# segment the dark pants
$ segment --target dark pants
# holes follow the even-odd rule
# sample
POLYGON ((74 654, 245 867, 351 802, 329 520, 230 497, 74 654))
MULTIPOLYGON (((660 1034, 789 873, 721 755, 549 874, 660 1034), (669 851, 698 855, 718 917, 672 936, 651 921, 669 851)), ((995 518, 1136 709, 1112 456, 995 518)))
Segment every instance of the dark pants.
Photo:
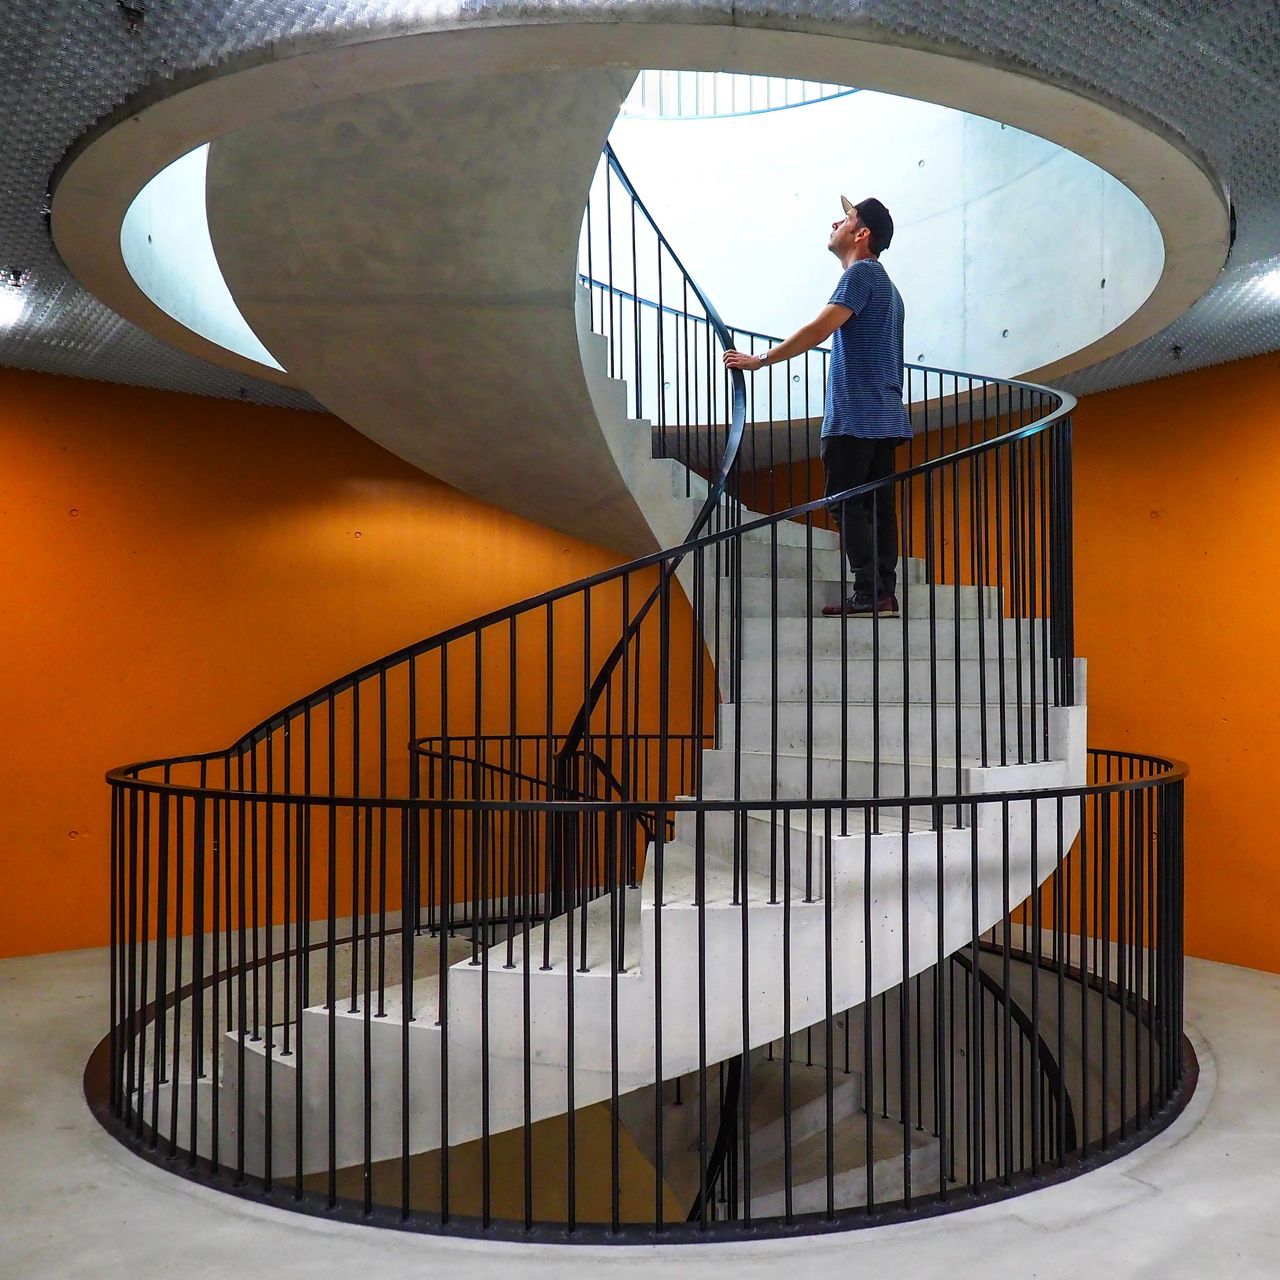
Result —
MULTIPOLYGON (((852 575, 854 591, 878 594, 895 593, 898 535, 893 485, 885 485, 871 492, 836 505, 832 509, 852 575)), ((830 436, 820 441, 820 454, 825 474, 824 496, 830 496, 891 475, 895 469, 895 450, 903 441, 896 439, 867 439, 851 436, 830 436)))

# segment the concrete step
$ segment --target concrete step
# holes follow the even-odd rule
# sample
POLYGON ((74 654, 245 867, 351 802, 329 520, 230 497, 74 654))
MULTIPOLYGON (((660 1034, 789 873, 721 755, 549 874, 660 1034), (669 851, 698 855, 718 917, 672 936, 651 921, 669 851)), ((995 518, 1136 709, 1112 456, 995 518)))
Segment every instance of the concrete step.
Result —
MULTIPOLYGON (((775 539, 779 546, 788 546, 803 549, 812 541, 813 547, 839 551, 839 536, 832 530, 814 527, 811 534, 806 524, 793 520, 783 520, 741 532, 741 539, 745 544, 757 543, 768 547, 775 539)), ((684 497, 683 484, 676 482, 674 501, 688 505, 690 523, 701 506, 701 499, 684 497)), ((759 514, 743 510, 740 522, 744 525, 749 525, 762 518, 759 514)))
MULTIPOLYGON (((748 844, 757 843, 767 851, 772 844, 785 838, 798 847, 807 842, 823 842, 829 821, 832 835, 847 835, 861 839, 866 829, 864 810, 855 807, 847 809, 795 809, 784 811, 748 810, 743 819, 748 844), (789 828, 789 836, 782 835, 784 828, 789 828)), ((713 811, 704 814, 702 820, 703 840, 709 855, 724 861, 732 860, 736 825, 734 813, 713 811)), ((687 811, 675 815, 675 839, 683 843, 693 844, 696 838, 697 824, 695 812, 687 811)), ((883 812, 873 826, 880 834, 898 835, 902 831, 901 809, 891 809, 883 812)), ((922 806, 910 815, 910 830, 915 831, 931 831, 932 827, 928 806, 922 806)))
MULTIPOLYGON (((744 615, 750 617, 807 617, 820 612, 824 606, 837 604, 841 599, 839 582, 819 579, 808 581, 802 578, 743 577, 741 587, 741 607, 744 615)), ((931 619, 978 618, 980 610, 986 617, 998 614, 1001 596, 998 588, 944 587, 931 589, 918 583, 897 593, 901 614, 927 621, 931 619)), ((721 590, 722 607, 728 605, 728 592, 721 590)))
MULTIPOLYGON (((905 1168, 904 1145, 911 1150, 911 1194, 920 1196, 938 1189, 938 1140, 924 1130, 904 1129, 901 1122, 872 1113, 871 1120, 871 1145, 868 1150, 865 1114, 853 1117, 834 1127, 830 1195, 838 1209, 866 1204, 868 1170, 876 1203, 902 1200, 905 1168)), ((823 1212, 828 1206, 828 1164, 826 1127, 794 1145, 790 1151, 752 1169, 750 1211, 753 1218, 823 1212)))
POLYGON ((734 867, 731 860, 704 854, 701 859, 696 855, 694 843, 675 839, 663 845, 660 859, 652 848, 646 862, 643 891, 645 912, 651 912, 659 898, 659 884, 664 919, 680 909, 740 912, 744 897, 748 905, 775 906, 778 901, 777 886, 766 872, 734 867))
MULTIPOLYGON (((958 674, 954 657, 935 664, 926 658, 873 661, 870 656, 852 656, 844 663, 837 658, 815 657, 811 663, 791 653, 782 653, 776 664, 761 658, 745 659, 738 674, 738 702, 771 702, 775 691, 781 701, 803 701, 810 693, 814 702, 866 702, 877 696, 881 702, 902 702, 904 686, 911 702, 929 702, 936 687, 938 697, 953 702, 958 686, 962 700, 998 704, 1001 666, 992 654, 983 664, 972 658, 960 658, 958 674)), ((1003 665, 1006 702, 1016 697, 1019 666, 1011 654, 1003 665)), ((1020 664, 1024 701, 1031 697, 1032 670, 1028 654, 1020 664)), ((1038 677, 1034 691, 1038 702, 1045 691, 1038 677)), ((1046 668, 1037 652, 1037 669, 1046 668)))
POLYGON ((601 970, 609 972, 612 957, 618 957, 622 970, 636 969, 641 960, 641 934, 640 923, 641 889, 620 885, 614 892, 595 898, 555 919, 534 925, 528 934, 516 933, 511 939, 497 944, 482 954, 488 963, 509 970, 523 971, 527 944, 530 968, 564 972, 570 962, 578 971, 601 970))
POLYGON ((1033 733, 1044 731, 1044 709, 1039 707, 1034 719, 1028 702, 1018 709, 1011 696, 1002 713, 998 705, 953 702, 896 704, 881 698, 878 708, 869 702, 836 703, 780 701, 775 705, 755 700, 736 708, 728 703, 720 708, 721 742, 727 745, 735 743, 735 715, 741 715, 741 742, 799 755, 811 749, 823 755, 837 755, 842 748, 866 756, 877 739, 881 755, 900 757, 907 747, 913 754, 931 756, 935 747, 946 758, 955 758, 958 735, 961 755, 976 755, 1002 742, 1016 747, 1020 733, 1025 752, 1030 750, 1033 733))
MULTIPOLYGON (((830 844, 843 848, 844 863, 837 862, 833 870, 844 881, 850 873, 861 874, 868 850, 873 861, 897 862, 903 853, 903 817, 901 809, 885 809, 875 816, 856 806, 842 809, 750 810, 740 818, 730 812, 709 812, 703 816, 700 829, 695 815, 688 813, 677 816, 676 839, 694 846, 700 835, 708 857, 731 864, 736 857, 753 873, 766 877, 774 897, 780 899, 783 883, 789 877, 793 895, 810 901, 823 898, 826 890, 826 862, 830 844), (868 819, 872 828, 867 849, 868 819)), ((932 806, 921 806, 910 813, 907 841, 911 855, 936 856, 940 829, 946 846, 965 845, 970 839, 967 827, 956 825, 955 811, 949 808, 941 815, 941 828, 934 828, 932 806)))
MULTIPOLYGON (((749 1068, 743 1072, 739 1109, 746 1101, 752 1163, 768 1163, 783 1156, 788 1133, 793 1146, 826 1130, 828 1078, 825 1066, 794 1059, 785 1067, 781 1057, 767 1057, 762 1050, 751 1053, 749 1068)), ((700 1073, 694 1072, 680 1078, 678 1092, 675 1081, 664 1083, 664 1173, 675 1186, 676 1179, 690 1204, 696 1196, 705 1155, 709 1155, 721 1125, 721 1071, 728 1071, 727 1063, 707 1065, 706 1152, 701 1149, 700 1073)), ((860 1073, 836 1069, 830 1082, 832 1119, 842 1124, 859 1114, 862 1086, 860 1073)), ((654 1148, 651 1122, 641 1149, 654 1148)), ((742 1147, 742 1118, 739 1112, 739 1143, 742 1147)))
MULTIPOLYGON (((957 655, 956 619, 938 619, 931 624, 928 617, 884 618, 815 617, 744 617, 742 625, 742 655, 744 659, 768 659, 774 651, 800 660, 811 651, 815 658, 839 659, 843 656, 872 658, 877 649, 881 662, 900 661, 905 650, 910 659, 950 659, 957 655)), ((1026 620, 961 618, 959 622, 959 657, 987 660, 1012 657, 1016 652, 1031 653, 1032 628, 1026 620)), ((1038 622, 1033 630, 1037 655, 1042 652, 1042 626, 1038 622)))
MULTIPOLYGON (((843 761, 832 755, 771 754, 768 750, 744 750, 737 757, 732 750, 710 750, 703 753, 703 795, 707 798, 730 799, 736 794, 749 800, 772 797, 799 802, 809 797, 824 799, 840 796, 884 799, 956 794, 958 780, 961 792, 968 792, 967 774, 971 770, 1000 767, 999 751, 992 751, 985 766, 980 756, 966 755, 958 762, 940 756, 935 772, 926 743, 923 752, 913 754, 908 766, 899 758, 884 757, 877 764, 863 747, 843 761), (735 793, 735 774, 741 788, 735 793)), ((1061 785, 1064 765, 1052 760, 1003 766, 1001 789, 1029 789, 1061 785)))
MULTIPOLYGON (((744 894, 748 905, 777 905, 778 887, 765 871, 734 869, 731 861, 710 855, 697 859, 693 845, 677 838, 664 843, 660 858, 652 848, 647 855, 642 885, 633 889, 621 887, 551 921, 534 925, 528 936, 531 974, 566 974, 569 965, 582 980, 608 979, 612 972, 611 955, 621 952, 625 971, 637 973, 643 963, 644 916, 653 913, 660 896, 664 919, 685 910, 740 912, 744 894)), ((470 981, 464 971, 489 966, 490 991, 496 1000, 503 984, 523 984, 525 939, 518 935, 487 950, 474 964, 468 959, 454 970, 455 978, 470 981)))
MULTIPOLYGON (((811 561, 813 577, 825 581, 840 582, 843 557, 840 548, 819 544, 816 537, 812 551, 805 545, 794 546, 780 542, 775 546, 766 539, 744 539, 740 547, 743 576, 768 578, 776 574, 783 578, 806 578, 811 561)), ((897 567, 899 584, 907 582, 922 584, 926 582, 925 563, 922 559, 912 558, 907 560, 899 559, 897 567)), ((851 592, 851 575, 846 564, 844 572, 851 592)), ((827 531, 815 529, 815 535, 827 531)))
POLYGON ((744 750, 739 757, 730 749, 703 752, 703 796, 710 798, 730 798, 734 795, 735 771, 740 775, 741 796, 748 798, 764 798, 775 794, 782 799, 800 800, 810 796, 824 798, 846 795, 852 797, 899 797, 905 795, 904 779, 909 777, 911 795, 954 794, 959 773, 953 761, 940 761, 935 778, 930 760, 921 757, 910 761, 909 773, 900 759, 882 758, 877 765, 870 758, 839 760, 831 756, 789 754, 744 750))
MULTIPOLYGON (((793 1146, 825 1132, 828 1120, 827 1097, 828 1082, 826 1067, 792 1061, 787 1069, 781 1058, 766 1059, 753 1063, 743 1090, 750 1089, 750 1119, 752 1161, 769 1162, 780 1157, 785 1150, 788 1133, 793 1146)), ((861 1075, 856 1072, 834 1071, 831 1086, 832 1119, 837 1123, 846 1122, 859 1112, 862 1090, 861 1075)))

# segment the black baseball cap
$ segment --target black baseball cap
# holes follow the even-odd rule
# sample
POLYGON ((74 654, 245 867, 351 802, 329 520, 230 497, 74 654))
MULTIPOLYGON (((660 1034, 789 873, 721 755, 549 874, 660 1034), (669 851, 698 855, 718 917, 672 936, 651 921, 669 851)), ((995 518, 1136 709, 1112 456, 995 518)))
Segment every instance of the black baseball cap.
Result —
POLYGON ((841 202, 845 213, 856 212, 859 221, 870 230, 873 243, 879 247, 872 251, 879 253, 888 248, 893 236, 894 228, 893 220, 886 206, 878 198, 870 197, 855 204, 842 195, 841 202))

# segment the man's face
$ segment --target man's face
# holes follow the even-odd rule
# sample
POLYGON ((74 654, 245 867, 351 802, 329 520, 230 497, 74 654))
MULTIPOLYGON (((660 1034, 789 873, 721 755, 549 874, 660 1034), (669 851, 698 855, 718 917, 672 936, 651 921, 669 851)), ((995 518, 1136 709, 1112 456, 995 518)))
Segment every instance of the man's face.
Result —
POLYGON ((852 210, 842 219, 832 223, 827 245, 829 251, 839 258, 843 258, 847 252, 853 248, 861 236, 869 235, 869 230, 859 222, 856 210, 852 210))

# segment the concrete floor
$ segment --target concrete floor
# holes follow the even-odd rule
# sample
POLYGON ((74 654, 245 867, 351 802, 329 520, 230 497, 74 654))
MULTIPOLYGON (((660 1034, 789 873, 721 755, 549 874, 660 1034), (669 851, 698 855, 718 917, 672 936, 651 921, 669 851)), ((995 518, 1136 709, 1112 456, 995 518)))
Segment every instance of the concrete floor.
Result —
POLYGON ((1280 1277, 1280 976, 1201 961, 1189 961, 1187 1009, 1201 1063, 1200 1087, 1188 1110, 1169 1130, 1129 1157, 1059 1187, 943 1218, 846 1235, 733 1245, 619 1249, 478 1244, 333 1224, 258 1207, 195 1186, 134 1159, 98 1128, 80 1092, 83 1063, 105 1027, 105 955, 94 951, 0 961, 0 1280, 88 1277, 273 1277, 406 1277, 446 1273, 454 1280, 494 1276, 680 1275, 683 1280, 772 1277, 802 1249, 807 1280, 828 1276, 1041 1278, 1079 1276, 1100 1268, 1112 1280, 1128 1277, 1280 1277))

